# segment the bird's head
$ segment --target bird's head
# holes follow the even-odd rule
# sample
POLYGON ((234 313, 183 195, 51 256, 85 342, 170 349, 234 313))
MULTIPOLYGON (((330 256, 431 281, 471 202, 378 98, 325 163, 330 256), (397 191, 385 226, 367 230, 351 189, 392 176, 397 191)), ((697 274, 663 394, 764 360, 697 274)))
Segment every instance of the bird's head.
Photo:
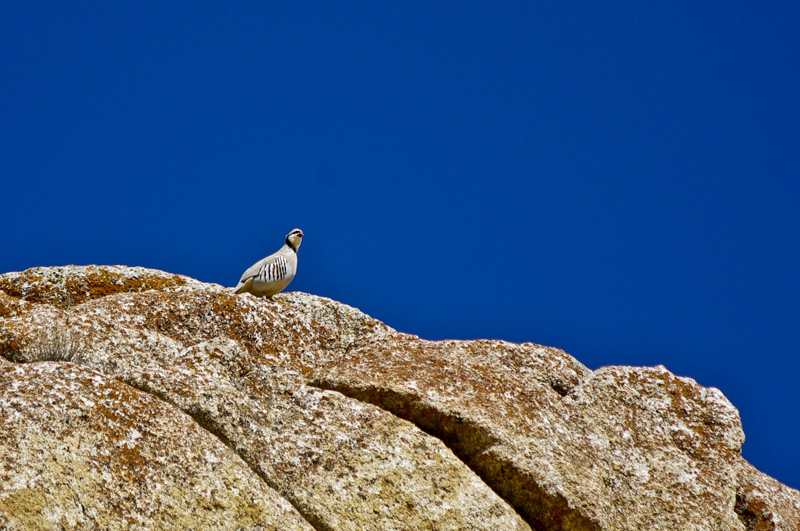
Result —
POLYGON ((294 229, 286 236, 285 243, 292 248, 293 248, 296 253, 301 244, 304 233, 299 229, 294 229))

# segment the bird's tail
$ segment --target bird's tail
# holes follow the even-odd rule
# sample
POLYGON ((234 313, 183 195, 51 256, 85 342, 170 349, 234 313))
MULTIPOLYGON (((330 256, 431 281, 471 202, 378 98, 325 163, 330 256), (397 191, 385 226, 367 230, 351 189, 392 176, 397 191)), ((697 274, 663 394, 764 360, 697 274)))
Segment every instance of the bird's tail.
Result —
POLYGON ((244 293, 249 291, 253 281, 253 277, 249 277, 246 281, 240 281, 238 285, 230 289, 236 294, 244 293))

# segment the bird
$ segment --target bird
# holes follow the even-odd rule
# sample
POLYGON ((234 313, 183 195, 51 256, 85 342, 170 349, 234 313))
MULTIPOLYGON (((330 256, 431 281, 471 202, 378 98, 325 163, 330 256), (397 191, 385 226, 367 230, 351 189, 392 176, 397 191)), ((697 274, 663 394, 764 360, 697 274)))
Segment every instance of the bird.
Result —
POLYGON ((297 252, 301 244, 304 235, 302 231, 296 228, 286 236, 284 245, 276 252, 260 260, 248 268, 242 275, 237 285, 233 289, 235 294, 251 293, 253 296, 270 298, 287 287, 296 274, 298 261, 297 252))

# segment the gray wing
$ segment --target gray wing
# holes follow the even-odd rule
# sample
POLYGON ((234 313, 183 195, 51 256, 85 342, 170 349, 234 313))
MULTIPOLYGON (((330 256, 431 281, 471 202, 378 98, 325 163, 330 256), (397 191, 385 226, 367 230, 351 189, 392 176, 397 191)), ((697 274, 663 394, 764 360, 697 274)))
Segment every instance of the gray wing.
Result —
POLYGON ((247 270, 242 274, 242 278, 239 279, 239 282, 234 289, 238 294, 238 290, 249 280, 256 277, 263 269, 278 258, 278 254, 276 253, 264 258, 247 268, 247 270))
POLYGON ((242 275, 236 287, 237 288, 241 287, 247 280, 258 275, 260 271, 279 259, 279 255, 276 253, 260 260, 248 268, 242 275))
POLYGON ((290 273, 290 267, 288 259, 278 251, 278 252, 260 260, 251 266, 242 274, 242 278, 239 279, 239 283, 236 287, 237 289, 250 279, 257 277, 260 282, 274 282, 285 279, 290 273))

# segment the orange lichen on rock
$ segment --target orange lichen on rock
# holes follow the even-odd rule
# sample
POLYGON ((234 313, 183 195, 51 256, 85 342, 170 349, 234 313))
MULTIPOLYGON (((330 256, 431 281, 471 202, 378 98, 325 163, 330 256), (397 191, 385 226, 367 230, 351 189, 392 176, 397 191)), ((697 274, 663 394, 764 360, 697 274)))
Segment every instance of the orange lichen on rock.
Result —
POLYGON ((123 266, 66 266, 55 268, 35 267, 22 272, 0 275, 0 290, 11 296, 31 302, 49 304, 62 308, 67 308, 91 300, 122 292, 136 292, 169 288, 198 282, 183 276, 142 268, 131 268, 123 266))

